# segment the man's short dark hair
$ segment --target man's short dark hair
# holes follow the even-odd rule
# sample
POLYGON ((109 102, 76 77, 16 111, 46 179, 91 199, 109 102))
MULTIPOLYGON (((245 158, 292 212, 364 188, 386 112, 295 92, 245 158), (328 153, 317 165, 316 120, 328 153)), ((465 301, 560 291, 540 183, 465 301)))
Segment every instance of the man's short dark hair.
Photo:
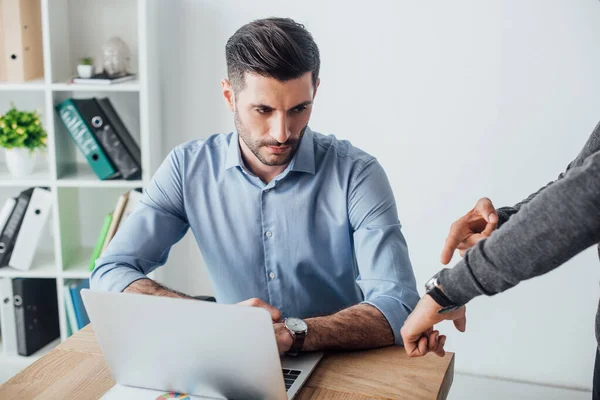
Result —
POLYGON ((246 72, 274 78, 282 82, 298 78, 308 72, 312 72, 312 82, 315 87, 318 79, 320 64, 319 50, 311 35, 304 26, 288 18, 267 18, 253 21, 241 27, 228 41, 226 45, 226 57, 228 77, 235 91, 242 90, 244 86, 244 76, 246 72))

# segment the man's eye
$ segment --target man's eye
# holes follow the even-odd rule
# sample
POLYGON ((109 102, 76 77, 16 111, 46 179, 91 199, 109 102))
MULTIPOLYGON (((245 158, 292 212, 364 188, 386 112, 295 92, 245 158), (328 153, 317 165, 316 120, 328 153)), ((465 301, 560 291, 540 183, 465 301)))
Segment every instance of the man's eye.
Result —
POLYGON ((299 114, 303 112, 307 109, 307 106, 303 106, 295 108, 294 107, 293 112, 299 114))
POLYGON ((257 108, 256 111, 261 114, 265 114, 271 111, 270 109, 264 108, 257 108))

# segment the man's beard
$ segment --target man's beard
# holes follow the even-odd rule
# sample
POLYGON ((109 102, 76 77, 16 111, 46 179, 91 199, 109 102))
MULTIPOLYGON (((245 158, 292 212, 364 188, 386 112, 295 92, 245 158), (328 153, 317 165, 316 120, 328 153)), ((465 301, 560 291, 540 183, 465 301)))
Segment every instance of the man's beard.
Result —
POLYGON ((266 140, 262 141, 258 140, 252 140, 248 131, 240 119, 237 110, 234 114, 234 120, 235 126, 240 137, 251 151, 262 164, 269 166, 279 166, 288 164, 295 154, 298 148, 306 127, 303 128, 298 138, 296 139, 289 139, 284 143, 280 143, 274 139, 266 140), (288 154, 277 157, 274 155, 270 157, 263 155, 260 151, 261 147, 265 147, 270 146, 276 147, 281 146, 290 146, 291 148, 288 154))

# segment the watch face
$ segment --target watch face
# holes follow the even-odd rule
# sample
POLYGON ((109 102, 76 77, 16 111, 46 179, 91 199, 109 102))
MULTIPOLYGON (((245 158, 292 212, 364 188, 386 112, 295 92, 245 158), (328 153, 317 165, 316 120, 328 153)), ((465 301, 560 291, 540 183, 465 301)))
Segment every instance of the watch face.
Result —
POLYGON ((295 332, 305 332, 307 329, 307 325, 302 319, 296 318, 290 318, 286 319, 286 326, 290 329, 295 332))
POLYGON ((427 292, 431 291, 436 285, 436 277, 432 277, 425 285, 425 288, 427 292))

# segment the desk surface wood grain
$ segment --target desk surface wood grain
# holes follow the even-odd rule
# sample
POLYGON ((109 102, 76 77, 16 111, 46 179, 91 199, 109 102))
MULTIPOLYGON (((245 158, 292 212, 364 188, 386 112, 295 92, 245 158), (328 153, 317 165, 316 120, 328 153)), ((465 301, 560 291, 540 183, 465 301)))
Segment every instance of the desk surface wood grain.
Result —
MULTIPOLYGON (((327 353, 296 398, 300 400, 316 399, 341 400, 392 399, 445 399, 452 383, 454 371, 454 353, 447 353, 445 357, 440 358, 432 354, 421 358, 409 358, 401 347, 387 347, 366 351, 327 353)), ((87 326, 46 355, 15 376, 0 387, 0 399, 7 400, 40 399, 98 399, 115 384, 110 374, 91 327, 87 326)))

